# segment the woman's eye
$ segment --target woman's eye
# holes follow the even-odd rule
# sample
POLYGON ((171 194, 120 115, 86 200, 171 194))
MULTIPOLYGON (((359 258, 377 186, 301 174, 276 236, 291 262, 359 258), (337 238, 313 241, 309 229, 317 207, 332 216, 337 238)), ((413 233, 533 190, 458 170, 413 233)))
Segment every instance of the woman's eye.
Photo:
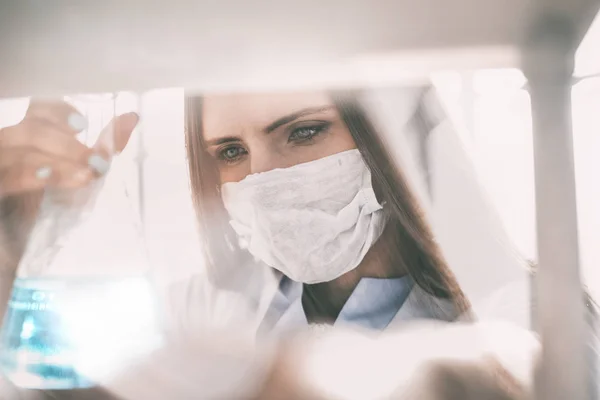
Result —
POLYGON ((221 150, 219 153, 219 159, 224 161, 230 163, 237 161, 241 157, 246 154, 246 150, 239 146, 231 146, 221 150))
POLYGON ((300 127, 293 130, 289 136, 288 142, 301 142, 310 140, 319 134, 326 129, 328 125, 326 124, 324 125, 314 126, 300 127))

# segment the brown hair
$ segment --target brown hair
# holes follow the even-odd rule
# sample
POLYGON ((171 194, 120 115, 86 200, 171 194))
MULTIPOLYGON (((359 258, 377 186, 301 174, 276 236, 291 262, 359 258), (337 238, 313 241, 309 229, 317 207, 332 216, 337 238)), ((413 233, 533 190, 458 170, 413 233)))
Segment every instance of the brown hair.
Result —
MULTIPOLYGON (((460 313, 469 309, 468 303, 457 282, 444 260, 418 205, 402 173, 395 167, 378 134, 359 103, 357 93, 333 92, 332 96, 341 118, 346 125, 371 172, 374 187, 380 200, 384 202, 397 235, 396 243, 402 270, 407 271, 417 285, 435 297, 452 301, 460 313)), ((237 246, 237 240, 227 221, 225 211, 220 198, 218 176, 215 165, 205 151, 202 136, 202 97, 187 97, 185 103, 185 125, 186 143, 191 187, 201 235, 203 239, 207 264, 213 278, 224 284, 232 284, 232 275, 244 274, 239 271, 233 274, 224 271, 231 267, 239 266, 244 260, 244 253, 237 246), (224 272, 228 278, 227 283, 220 280, 224 272)))

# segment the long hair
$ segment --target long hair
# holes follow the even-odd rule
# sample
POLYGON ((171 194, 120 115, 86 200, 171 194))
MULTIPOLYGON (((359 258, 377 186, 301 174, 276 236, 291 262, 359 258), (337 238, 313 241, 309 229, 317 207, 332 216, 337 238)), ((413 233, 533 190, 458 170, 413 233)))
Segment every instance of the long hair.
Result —
MULTIPOLYGON (((390 217, 389 223, 395 232, 395 243, 400 265, 392 266, 407 272, 420 288, 437 298, 451 300, 460 313, 468 311, 469 305, 454 276, 446 264, 420 209, 401 171, 396 168, 375 129, 358 100, 357 93, 333 92, 332 97, 341 118, 349 130, 372 175, 373 186, 379 199, 383 202, 390 217)), ((190 180, 194 203, 210 276, 222 285, 227 285, 237 281, 236 276, 242 276, 244 271, 230 271, 244 263, 246 253, 238 247, 235 234, 228 224, 225 210, 220 197, 219 180, 215 164, 206 152, 202 137, 202 97, 187 97, 185 101, 185 131, 190 180)))

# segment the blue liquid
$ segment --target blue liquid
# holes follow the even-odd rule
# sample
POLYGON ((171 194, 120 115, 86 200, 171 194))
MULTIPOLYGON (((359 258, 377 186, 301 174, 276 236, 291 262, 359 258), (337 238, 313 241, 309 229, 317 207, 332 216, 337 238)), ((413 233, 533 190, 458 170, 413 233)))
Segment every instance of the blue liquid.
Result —
POLYGON ((101 280, 22 279, 15 280, 9 305, 0 334, 0 367, 4 375, 19 387, 41 389, 69 389, 90 387, 94 385, 94 381, 78 369, 77 360, 81 360, 81 354, 94 354, 90 349, 98 348, 100 355, 110 343, 102 343, 104 334, 114 339, 122 330, 126 336, 134 324, 143 325, 142 329, 147 330, 148 318, 140 322, 140 318, 135 318, 141 308, 145 309, 145 315, 149 315, 147 308, 153 308, 150 286, 142 277, 133 279, 101 280), (127 308, 128 303, 132 304, 131 310, 127 308))

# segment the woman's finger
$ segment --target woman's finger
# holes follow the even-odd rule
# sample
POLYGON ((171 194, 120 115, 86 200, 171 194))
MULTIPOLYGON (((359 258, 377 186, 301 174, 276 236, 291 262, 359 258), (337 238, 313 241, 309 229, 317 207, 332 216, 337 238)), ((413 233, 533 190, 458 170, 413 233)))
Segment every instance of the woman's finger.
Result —
POLYGON ((11 195, 24 193, 41 189, 47 186, 50 176, 46 170, 42 170, 39 172, 34 168, 19 167, 0 171, 0 198, 11 195))
POLYGON ((25 121, 18 125, 7 128, 0 133, 0 153, 3 158, 18 149, 27 148, 46 154, 52 157, 62 159, 85 166, 89 164, 89 159, 95 152, 77 140, 76 137, 68 134, 47 123, 36 120, 30 121, 25 121))
POLYGON ((6 170, 23 164, 30 165, 36 165, 41 166, 53 164, 56 161, 61 161, 66 162, 69 160, 54 157, 50 154, 42 152, 34 148, 26 147, 17 147, 3 155, 0 159, 0 170, 6 170))
POLYGON ((36 98, 32 98, 25 117, 26 120, 31 119, 45 121, 55 126, 57 129, 62 130, 71 135, 78 133, 87 127, 87 119, 73 106, 60 99, 36 98))
POLYGON ((122 152, 126 146, 139 120, 139 116, 135 113, 131 112, 116 117, 103 129, 94 147, 97 150, 103 155, 108 156, 122 152))
POLYGON ((88 168, 66 161, 53 159, 43 154, 36 154, 34 157, 30 154, 16 165, 0 170, 0 197, 43 189, 48 186, 64 188, 75 188, 83 186, 89 183, 95 176, 93 172, 88 168))

